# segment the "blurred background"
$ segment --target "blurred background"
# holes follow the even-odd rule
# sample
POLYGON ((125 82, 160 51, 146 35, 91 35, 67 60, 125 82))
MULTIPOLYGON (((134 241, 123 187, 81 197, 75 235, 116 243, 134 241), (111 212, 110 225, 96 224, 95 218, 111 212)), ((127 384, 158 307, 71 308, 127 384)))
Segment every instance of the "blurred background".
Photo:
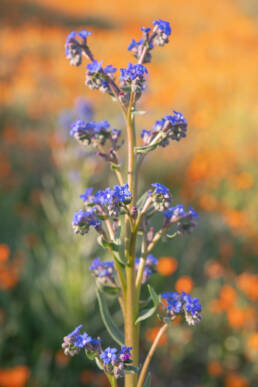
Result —
MULTIPOLYGON (((88 89, 84 85, 86 61, 80 68, 71 67, 64 55, 64 40, 71 30, 85 28, 93 32, 89 40, 97 58, 123 68, 133 59, 126 49, 132 38, 140 39, 140 26, 148 27, 157 17, 170 21, 173 29, 170 45, 155 49, 149 69, 148 90, 141 102, 141 108, 149 113, 138 118, 138 129, 148 129, 155 121, 174 109, 183 113, 189 123, 189 136, 179 143, 153 153, 147 159, 143 167, 142 187, 157 180, 171 187, 175 202, 193 206, 200 213, 199 226, 192 235, 160 244, 153 253, 159 259, 158 272, 151 280, 157 290, 185 290, 199 297, 203 306, 203 322, 194 330, 176 321, 162 342, 152 366, 153 386, 194 387, 253 387, 258 385, 258 341, 256 304, 258 297, 257 255, 258 249, 257 229, 258 191, 257 181, 258 63, 258 5, 256 0, 189 0, 185 3, 179 0, 113 0, 105 1, 1 0, 0 123, 0 387, 107 386, 106 378, 82 357, 66 358, 60 349, 62 338, 81 322, 92 336, 102 335, 106 346, 112 343, 104 331, 96 305, 95 286, 88 269, 91 259, 104 254, 97 245, 94 232, 83 238, 74 235, 71 225, 72 214, 80 207, 79 195, 87 186, 102 187, 113 183, 112 177, 107 178, 107 167, 89 151, 85 152, 69 136, 69 125, 76 118, 109 120, 113 127, 123 128, 122 118, 117 107, 108 96, 88 89)), ((142 355, 146 353, 159 325, 157 320, 145 324, 141 343, 142 355)), ((119 319, 116 308, 110 300, 114 315, 119 319)))

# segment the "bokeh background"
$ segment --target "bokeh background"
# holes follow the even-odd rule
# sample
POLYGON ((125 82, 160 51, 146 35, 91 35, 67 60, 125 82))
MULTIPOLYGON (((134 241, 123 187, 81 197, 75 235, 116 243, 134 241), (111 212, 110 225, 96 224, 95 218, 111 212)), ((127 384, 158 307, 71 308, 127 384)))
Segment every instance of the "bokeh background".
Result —
MULTIPOLYGON (((140 38, 140 26, 148 26, 159 17, 172 22, 173 32, 170 44, 155 50, 149 69, 148 89, 140 108, 149 112, 138 119, 138 127, 148 129, 155 121, 174 109, 183 113, 189 121, 189 136, 179 143, 153 153, 145 163, 141 182, 143 186, 155 180, 171 186, 175 201, 194 206, 200 213, 199 225, 193 235, 161 244, 154 253, 159 259, 158 272, 151 281, 159 291, 166 289, 187 290, 199 297, 204 307, 203 322, 194 330, 176 321, 162 342, 152 366, 153 386, 226 387, 258 386, 258 341, 256 304, 258 297, 257 257, 258 247, 257 229, 258 193, 257 181, 258 63, 258 6, 256 0, 189 0, 185 3, 179 0, 113 0, 105 1, 1 0, 0 121, 0 387, 107 386, 106 380, 92 365, 79 356, 72 359, 65 357, 60 349, 62 337, 82 322, 91 336, 101 335, 107 345, 111 343, 102 326, 95 301, 94 284, 88 270, 90 260, 103 253, 96 244, 94 232, 83 238, 74 235, 71 226, 72 213, 79 209, 79 195, 88 186, 102 187, 113 182, 104 164, 88 151, 84 153, 69 136, 69 125, 74 118, 94 119, 108 119, 114 127, 122 128, 122 118, 117 107, 107 96, 87 89, 84 84, 85 66, 71 68, 64 56, 64 39, 71 30, 85 27, 93 32, 89 42, 99 60, 124 68, 132 58, 127 48, 132 37, 140 38)), ((143 355, 147 351, 159 325, 157 320, 145 324, 141 345, 143 355)), ((111 300, 114 317, 121 318, 111 300)))

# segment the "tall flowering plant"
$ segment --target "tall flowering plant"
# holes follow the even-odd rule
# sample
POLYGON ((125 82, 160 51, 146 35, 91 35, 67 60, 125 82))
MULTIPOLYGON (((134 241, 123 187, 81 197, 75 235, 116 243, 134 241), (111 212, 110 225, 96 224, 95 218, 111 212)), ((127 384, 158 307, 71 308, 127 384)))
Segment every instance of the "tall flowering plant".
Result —
POLYGON ((175 111, 156 121, 150 130, 142 130, 139 141, 136 137, 135 117, 138 112, 137 105, 145 89, 146 79, 148 71, 145 65, 150 62, 155 46, 163 46, 169 42, 171 28, 169 22, 158 19, 153 22, 153 28, 141 28, 143 35, 139 41, 132 39, 128 49, 136 59, 137 63, 120 69, 120 77, 116 77, 117 69, 96 59, 88 43, 88 38, 91 33, 84 30, 78 33, 74 31, 68 35, 65 45, 66 56, 72 65, 80 66, 83 55, 89 62, 86 68, 86 85, 93 89, 97 89, 111 96, 118 104, 124 117, 127 141, 127 165, 121 165, 119 153, 125 142, 123 130, 112 128, 107 120, 98 122, 78 120, 72 124, 70 133, 82 146, 95 148, 99 156, 109 163, 117 179, 117 185, 96 191, 92 187, 85 190, 80 197, 82 201, 82 208, 74 214, 72 223, 75 234, 86 235, 90 228, 94 228, 98 236, 98 243, 110 252, 110 261, 102 261, 99 257, 94 259, 89 268, 96 281, 96 290, 102 319, 109 334, 119 347, 108 347, 104 349, 100 338, 93 338, 86 333, 81 324, 64 338, 62 346, 66 355, 73 356, 83 350, 88 358, 96 362, 97 366, 105 373, 112 386, 117 386, 118 379, 124 378, 126 387, 150 387, 151 376, 148 372, 149 365, 160 339, 171 323, 179 315, 183 315, 188 325, 195 326, 201 319, 201 307, 198 298, 193 298, 184 292, 180 293, 174 291, 158 295, 148 282, 156 267, 158 260, 151 254, 153 249, 162 238, 171 238, 191 232, 196 224, 197 213, 190 206, 187 210, 180 204, 173 204, 173 199, 169 188, 157 182, 153 183, 145 192, 139 194, 138 185, 141 166, 147 154, 157 148, 169 146, 172 141, 179 141, 187 135, 187 122, 183 115, 175 111), (139 342, 141 323, 156 314, 163 323, 144 361, 139 361, 139 342), (112 318, 105 300, 106 294, 115 295, 120 305, 124 324, 124 332, 120 331, 112 318), (153 214, 158 214, 161 219, 161 226, 157 230, 152 223, 153 214), (143 287, 147 287, 149 294, 148 300, 142 300, 141 293, 143 287))

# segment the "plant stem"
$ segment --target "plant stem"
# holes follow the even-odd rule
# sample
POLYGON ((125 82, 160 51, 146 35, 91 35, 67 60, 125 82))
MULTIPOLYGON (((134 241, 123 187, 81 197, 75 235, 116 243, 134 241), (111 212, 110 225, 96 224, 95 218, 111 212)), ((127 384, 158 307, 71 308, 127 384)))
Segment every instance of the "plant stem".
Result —
POLYGON ((115 377, 107 374, 106 375, 110 383, 111 387, 117 387, 117 381, 115 377))
POLYGON ((142 387, 142 386, 144 382, 149 365, 153 355, 156 349, 160 339, 167 329, 168 328, 168 324, 164 324, 159 331, 154 341, 146 358, 144 363, 138 380, 137 387, 142 387))

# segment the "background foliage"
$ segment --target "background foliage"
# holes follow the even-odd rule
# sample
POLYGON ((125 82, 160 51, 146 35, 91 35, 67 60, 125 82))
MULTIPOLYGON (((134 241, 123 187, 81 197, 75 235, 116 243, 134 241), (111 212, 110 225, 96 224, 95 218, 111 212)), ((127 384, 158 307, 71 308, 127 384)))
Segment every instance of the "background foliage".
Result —
MULTIPOLYGON (((165 386, 213 387, 217 386, 236 387, 256 386, 258 373, 257 361, 258 341, 256 304, 258 297, 257 258, 257 212, 258 208, 257 181, 257 122, 258 116, 257 65, 258 61, 257 2, 221 0, 215 1, 189 0, 184 5, 180 0, 104 1, 86 2, 82 0, 55 2, 50 0, 20 1, 2 1, 0 46, 2 50, 0 72, 1 93, 0 130, 0 300, 0 387, 39 386, 105 386, 106 380, 82 358, 69 360, 60 350, 61 338, 78 323, 83 322, 92 335, 104 334, 95 302, 94 284, 88 272, 89 260, 102 253, 97 247, 93 234, 84 239, 74 235, 71 226, 72 213, 78 209, 78 195, 88 186, 102 187, 108 185, 106 165, 90 154, 82 154, 75 143, 68 138, 68 125, 71 115, 78 114, 78 95, 91 101, 96 119, 109 119, 114 127, 121 128, 122 118, 106 96, 88 90, 84 85, 84 68, 71 68, 64 57, 64 40, 70 30, 85 27, 94 31, 91 41, 100 59, 120 67, 132 59, 126 48, 132 37, 136 37, 141 25, 147 26, 158 17, 171 21, 173 28, 171 44, 164 49, 156 51, 150 69, 150 78, 142 106, 149 114, 138 118, 138 127, 148 129, 154 121, 173 109, 180 111, 189 119, 189 136, 175 147, 157 151, 148 157, 144 167, 142 186, 157 180, 171 187, 175 200, 194 205, 201 213, 199 226, 192 236, 162 245, 154 253, 159 259, 158 273, 153 279, 158 289, 192 290, 204 306, 203 323, 194 332, 176 321, 164 340, 152 365, 154 385, 165 386)), ((144 354, 153 338, 160 322, 147 326, 141 346, 144 354)))

